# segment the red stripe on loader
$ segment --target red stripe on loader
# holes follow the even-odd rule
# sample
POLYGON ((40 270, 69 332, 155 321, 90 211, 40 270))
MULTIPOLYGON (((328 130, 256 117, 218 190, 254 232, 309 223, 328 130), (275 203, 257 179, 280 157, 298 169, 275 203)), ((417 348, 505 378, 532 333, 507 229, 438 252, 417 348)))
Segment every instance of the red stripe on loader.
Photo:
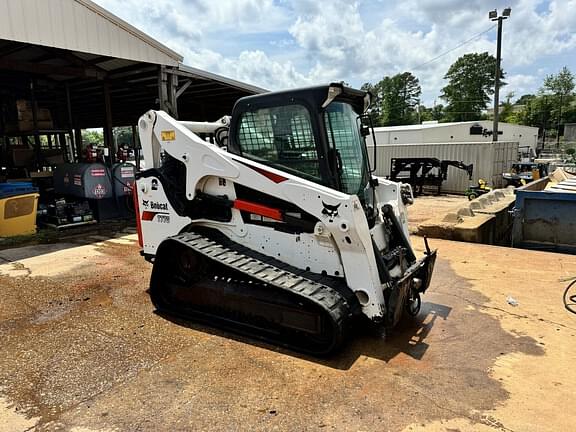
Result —
POLYGON ((246 163, 242 161, 238 161, 240 162, 257 172, 263 175, 272 181, 276 183, 280 183, 285 181, 288 179, 278 174, 273 173, 263 169, 246 163))
POLYGON ((140 215, 138 199, 136 184, 134 184, 132 191, 133 192, 134 208, 135 212, 137 229, 138 237, 138 242, 140 247, 143 247, 143 239, 141 223, 139 215, 140 215))
POLYGON ((279 209, 277 209, 258 204, 243 200, 237 199, 234 202, 234 208, 239 210, 244 211, 262 216, 276 220, 281 221, 283 220, 282 213, 279 209))
POLYGON ((153 220, 155 215, 159 213, 155 212, 147 211, 143 211, 142 216, 142 220, 145 221, 151 221, 153 220))

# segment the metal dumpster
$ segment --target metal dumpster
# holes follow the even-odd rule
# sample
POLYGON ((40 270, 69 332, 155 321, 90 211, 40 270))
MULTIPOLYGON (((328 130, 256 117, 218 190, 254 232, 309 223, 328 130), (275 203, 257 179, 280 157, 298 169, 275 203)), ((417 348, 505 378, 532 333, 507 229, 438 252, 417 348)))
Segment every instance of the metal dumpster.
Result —
POLYGON ((554 173, 537 181, 530 183, 523 187, 516 189, 516 198, 514 210, 514 219, 512 235, 512 246, 517 247, 572 253, 576 253, 576 177, 558 168, 554 173))

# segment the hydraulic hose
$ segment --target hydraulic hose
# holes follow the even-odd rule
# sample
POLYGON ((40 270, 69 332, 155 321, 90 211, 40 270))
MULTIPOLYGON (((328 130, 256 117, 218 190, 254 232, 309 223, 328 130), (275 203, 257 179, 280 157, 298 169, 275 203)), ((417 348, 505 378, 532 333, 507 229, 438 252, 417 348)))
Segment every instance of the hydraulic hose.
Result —
POLYGON ((576 293, 571 295, 569 295, 569 293, 572 287, 576 285, 576 276, 568 285, 565 290, 563 296, 564 307, 570 312, 574 314, 576 314, 576 293))

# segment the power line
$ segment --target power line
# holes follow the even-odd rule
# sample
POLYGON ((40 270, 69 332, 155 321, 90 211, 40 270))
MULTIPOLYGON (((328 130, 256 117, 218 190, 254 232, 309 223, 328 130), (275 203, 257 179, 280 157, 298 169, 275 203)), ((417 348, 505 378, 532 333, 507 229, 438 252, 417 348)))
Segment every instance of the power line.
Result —
POLYGON ((480 36, 487 33, 496 27, 496 25, 492 25, 492 26, 485 30, 464 41, 447 51, 433 58, 432 59, 413 68, 411 69, 418 69, 437 60, 438 59, 463 46, 471 42, 480 36))

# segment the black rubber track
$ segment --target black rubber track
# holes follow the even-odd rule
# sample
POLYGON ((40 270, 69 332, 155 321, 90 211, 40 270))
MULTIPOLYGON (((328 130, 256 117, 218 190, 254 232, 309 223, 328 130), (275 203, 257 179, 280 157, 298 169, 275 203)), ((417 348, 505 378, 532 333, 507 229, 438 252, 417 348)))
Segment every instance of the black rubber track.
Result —
POLYGON ((200 232, 188 232, 167 239, 158 247, 151 279, 150 292, 152 301, 159 312, 189 320, 202 322, 300 352, 320 356, 327 355, 339 349, 345 341, 353 320, 360 313, 360 307, 353 293, 347 287, 343 279, 325 276, 301 270, 233 242, 216 230, 207 230, 200 232))

